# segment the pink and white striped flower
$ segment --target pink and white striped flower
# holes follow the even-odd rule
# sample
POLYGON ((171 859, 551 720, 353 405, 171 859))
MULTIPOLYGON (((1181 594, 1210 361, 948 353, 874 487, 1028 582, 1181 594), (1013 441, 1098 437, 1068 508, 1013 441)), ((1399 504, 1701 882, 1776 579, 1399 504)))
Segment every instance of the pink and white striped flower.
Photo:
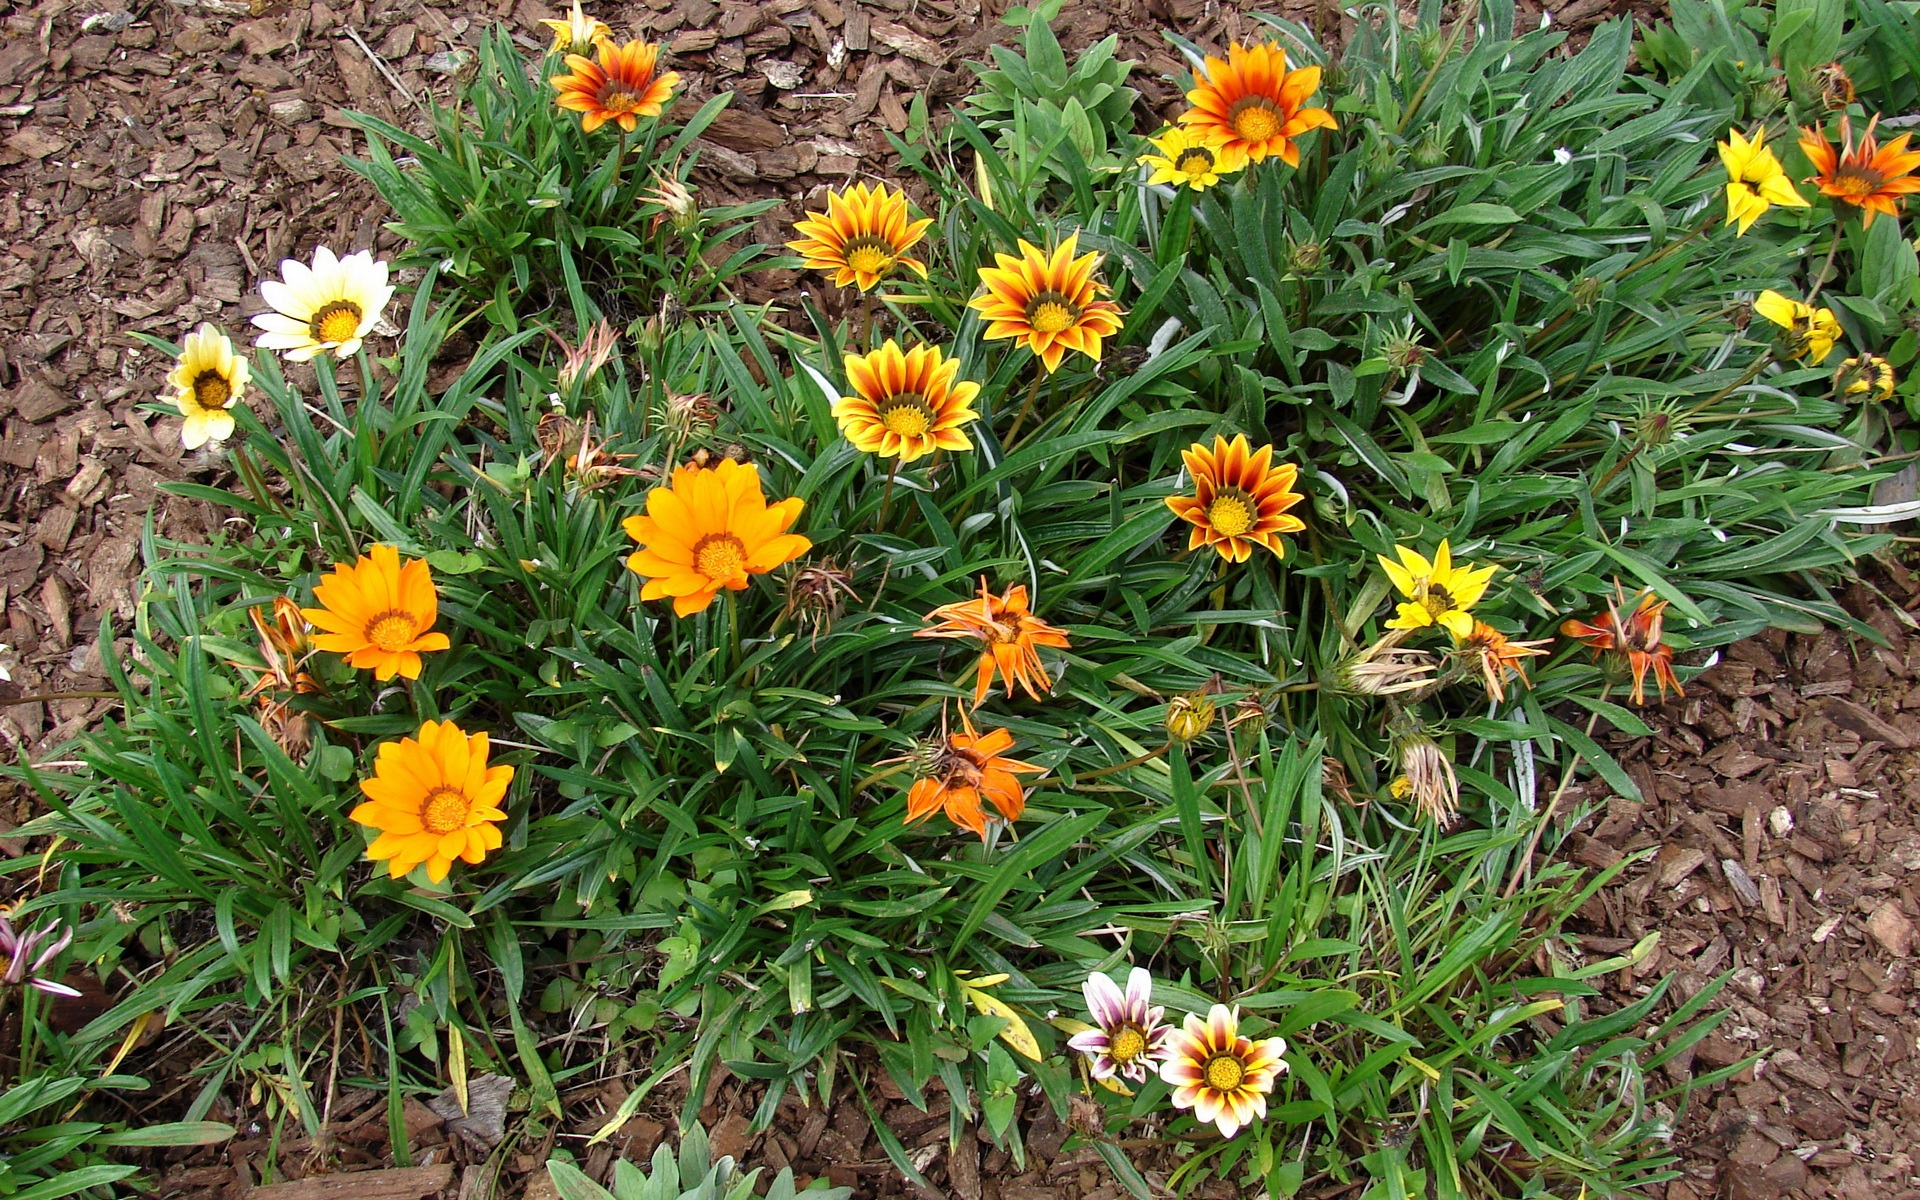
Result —
POLYGON ((1131 969, 1124 994, 1108 975, 1096 972, 1087 978, 1082 990, 1095 1028, 1072 1036, 1067 1044, 1090 1058, 1093 1077, 1108 1080, 1118 1074, 1141 1084, 1165 1057, 1165 1042, 1173 1030, 1164 1020, 1165 1007, 1150 1007, 1151 976, 1144 968, 1131 969))
POLYGON ((0 910, 0 985, 26 984, 49 994, 76 997, 82 993, 64 984, 40 977, 39 973, 72 941, 73 931, 56 920, 39 929, 23 933, 16 932, 9 913, 0 910), (54 937, 52 944, 40 949, 41 943, 54 937))

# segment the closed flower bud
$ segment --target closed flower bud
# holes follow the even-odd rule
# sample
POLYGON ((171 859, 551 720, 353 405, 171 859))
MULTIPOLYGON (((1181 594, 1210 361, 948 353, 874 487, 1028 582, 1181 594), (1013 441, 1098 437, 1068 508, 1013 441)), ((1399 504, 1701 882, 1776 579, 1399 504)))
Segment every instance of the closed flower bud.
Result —
POLYGON ((1312 273, 1320 269, 1324 263, 1326 247, 1324 242, 1313 240, 1298 242, 1288 238, 1288 266, 1293 273, 1303 275, 1312 273))
POLYGON ((1852 402, 1863 401, 1885 401, 1892 396, 1896 382, 1894 370, 1887 360, 1876 355, 1866 354, 1856 358, 1850 357, 1844 360, 1833 376, 1833 394, 1836 399, 1852 402))
POLYGON ((1171 739, 1184 745, 1195 741, 1206 733, 1214 720, 1216 707, 1203 693, 1195 692, 1175 697, 1168 703, 1164 723, 1167 733, 1171 739))

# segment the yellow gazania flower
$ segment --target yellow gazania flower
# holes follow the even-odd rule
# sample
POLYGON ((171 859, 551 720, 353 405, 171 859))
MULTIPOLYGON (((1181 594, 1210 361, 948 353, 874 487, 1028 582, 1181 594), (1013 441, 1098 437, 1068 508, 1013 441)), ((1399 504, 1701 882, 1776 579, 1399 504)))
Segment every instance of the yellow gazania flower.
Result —
POLYGON ((1718 152, 1729 177, 1727 188, 1727 224, 1738 226, 1737 235, 1744 235, 1752 224, 1772 206, 1808 207, 1810 202, 1798 194, 1773 152, 1765 146, 1765 129, 1756 130, 1750 142, 1738 129, 1729 130, 1728 141, 1717 143, 1718 152))
POLYGON ((1753 303, 1753 311, 1786 331, 1778 339, 1783 356, 1817 365, 1827 358, 1843 332, 1832 310, 1827 308, 1816 308, 1767 289, 1753 303))
POLYGON ((1471 635, 1474 622, 1468 611, 1480 600, 1498 567, 1452 566, 1449 544, 1443 539, 1431 563, 1410 548, 1395 546, 1398 562, 1383 555, 1377 557, 1393 585, 1409 602, 1399 604, 1397 616, 1384 624, 1388 629, 1418 629, 1437 624, 1447 629, 1458 643, 1471 635))
POLYGON ((640 593, 643 601, 671 597, 676 615, 684 617, 707 609, 721 589, 745 591, 751 575, 763 574, 806 553, 813 545, 807 538, 786 532, 805 508, 803 499, 789 498, 768 506, 756 466, 726 459, 710 470, 692 464, 675 469, 670 487, 654 487, 647 496, 647 514, 628 517, 622 527, 641 547, 627 559, 627 567, 647 580, 640 593))
POLYGON ((562 53, 583 54, 613 41, 611 28, 600 19, 587 17, 578 0, 574 0, 568 19, 541 19, 539 23, 549 28, 554 33, 554 43, 549 53, 562 53))
POLYGON ((891 337, 878 349, 866 355, 845 355, 844 363, 854 395, 839 399, 831 408, 842 433, 857 449, 883 457, 896 457, 905 465, 940 448, 959 451, 971 449, 971 443, 960 427, 979 418, 971 405, 980 388, 975 382, 957 380, 960 362, 944 358, 939 348, 923 345, 903 353, 891 337))
POLYGON ((997 267, 978 269, 984 291, 968 302, 988 323, 984 339, 1012 338, 1039 356, 1049 374, 1057 370, 1067 350, 1079 351, 1097 362, 1102 355, 1102 339, 1121 330, 1124 313, 1115 302, 1098 298, 1104 288, 1093 279, 1102 256, 1095 252, 1076 258, 1078 232, 1067 237, 1051 255, 1021 238, 1018 242, 1019 257, 996 253, 997 267))
POLYGON ((401 560, 395 546, 375 545, 352 565, 335 564, 332 575, 315 586, 314 596, 322 607, 301 610, 303 616, 322 632, 312 640, 317 649, 345 655, 351 667, 373 669, 377 681, 385 682, 397 674, 409 680, 418 679, 422 668, 421 653, 448 649, 451 640, 443 633, 430 632, 437 619, 437 595, 425 560, 401 560))
POLYGON ((1833 375, 1833 390, 1836 398, 1848 401, 1884 401, 1891 398, 1897 383, 1893 366, 1884 358, 1870 353, 1857 358, 1851 357, 1845 359, 1833 375))
POLYGON ((870 290, 897 267, 905 267, 926 278, 926 263, 905 254, 921 240, 932 218, 910 219, 905 192, 857 183, 841 192, 829 192, 827 212, 810 211, 793 228, 800 238, 785 245, 804 258, 806 268, 830 273, 835 287, 857 286, 862 292, 870 290))
POLYGON ((1223 1137, 1231 1138, 1242 1128, 1267 1115, 1266 1096, 1272 1091, 1278 1075, 1287 1071, 1285 1039, 1276 1037, 1258 1041, 1237 1035, 1238 1011, 1216 1003, 1205 1020, 1191 1012, 1185 1016, 1182 1029, 1173 1033, 1165 1043, 1166 1060, 1159 1067, 1160 1078, 1174 1089, 1170 1098, 1175 1108, 1191 1108, 1200 1122, 1215 1124, 1223 1137))
POLYGON ((1136 161, 1153 169, 1147 183, 1183 185, 1199 191, 1218 183, 1224 175, 1236 173, 1245 167, 1247 161, 1244 149, 1222 145, 1217 147, 1190 131, 1175 127, 1148 141, 1161 153, 1138 156, 1136 161))
POLYGON ((562 109, 582 113, 582 131, 590 134, 611 120, 629 133, 636 129, 640 117, 658 118, 680 78, 677 72, 656 73, 661 45, 634 40, 620 45, 608 40, 597 44, 598 64, 577 53, 565 56, 564 63, 573 73, 548 79, 558 93, 554 102, 562 109))
POLYGON ((468 736, 451 721, 439 722, 424 721, 415 737, 381 744, 372 776, 358 785, 367 799, 351 812, 351 819, 380 832, 366 850, 369 861, 387 861, 390 877, 398 878, 425 862, 430 881, 443 881, 456 857, 474 865, 503 843, 497 823, 507 818, 500 806, 515 770, 511 765, 488 766, 488 736, 484 731, 468 736))
POLYGON ((388 266, 365 250, 338 259, 328 247, 317 247, 311 267, 294 260, 282 261, 282 279, 262 281, 260 293, 274 311, 255 315, 252 322, 266 332, 256 338, 256 346, 282 351, 287 359, 301 363, 329 350, 342 359, 352 356, 375 325, 394 290, 388 283, 388 266))
POLYGON ((1201 77, 1187 98, 1194 108, 1180 114, 1178 120, 1214 147, 1242 154, 1257 163, 1274 154, 1293 167, 1300 159, 1295 139, 1313 128, 1338 128, 1326 109, 1305 107, 1305 101, 1318 89, 1322 72, 1317 65, 1288 71, 1285 48, 1272 43, 1244 46, 1231 44, 1227 60, 1206 56, 1201 77))
POLYGON ((184 418, 180 436, 185 449, 196 449, 211 441, 222 441, 231 436, 235 422, 229 410, 242 395, 249 381, 249 368, 245 359, 235 354, 231 339, 208 322, 184 338, 179 359, 166 380, 173 392, 160 398, 172 401, 184 418))
POLYGON ((1189 552, 1209 544, 1228 562, 1246 562, 1251 556, 1257 544, 1284 558, 1286 546, 1280 535, 1305 529, 1304 522, 1286 512, 1305 497, 1293 489, 1299 469, 1292 463, 1272 464, 1274 448, 1269 444, 1253 452, 1246 434, 1239 434, 1230 442, 1217 435, 1212 449, 1195 442, 1182 455, 1195 487, 1195 496, 1166 497, 1167 506, 1190 525, 1189 552))

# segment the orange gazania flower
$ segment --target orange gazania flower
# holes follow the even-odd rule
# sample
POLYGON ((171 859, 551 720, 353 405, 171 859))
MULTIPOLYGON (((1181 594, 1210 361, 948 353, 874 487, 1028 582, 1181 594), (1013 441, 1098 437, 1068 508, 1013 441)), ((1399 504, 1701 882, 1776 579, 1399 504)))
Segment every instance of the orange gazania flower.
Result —
POLYGON ((1563 622, 1560 632, 1582 642, 1599 655, 1606 652, 1617 653, 1625 659, 1633 678, 1632 700, 1637 704, 1644 704, 1644 679, 1650 669, 1654 674, 1659 697, 1664 697, 1669 685, 1676 696, 1685 695, 1672 667, 1672 647, 1661 644, 1664 612, 1669 602, 1659 599, 1651 592, 1644 592, 1629 616, 1622 617, 1621 609, 1625 607, 1623 594, 1591 623, 1574 620, 1563 622))
POLYGON ((866 292, 900 265, 926 278, 926 263, 906 256, 906 251, 920 241, 933 219, 910 220, 905 192, 856 183, 842 192, 829 192, 826 213, 811 211, 793 227, 801 239, 787 243, 788 248, 803 256, 807 268, 831 273, 835 287, 856 286, 866 292))
POLYGON ((1524 662, 1527 657, 1545 655, 1547 651, 1538 647, 1546 645, 1546 641, 1512 641, 1501 632, 1481 621, 1474 620, 1469 635, 1456 646, 1455 653, 1462 659, 1478 666, 1489 697, 1496 702, 1505 700, 1505 680, 1511 675, 1530 686, 1525 673, 1524 662))
POLYGON ((922 777, 913 784, 908 795, 905 823, 910 825, 923 820, 942 808, 953 822, 985 839, 987 818, 982 800, 991 803, 1002 818, 1011 824, 1024 812, 1025 789, 1017 776, 1024 773, 1043 773, 1045 768, 1001 756, 1013 746, 1014 737, 1003 728, 977 733, 962 713, 963 733, 945 734, 925 748, 926 766, 922 777))
POLYGON ((301 610, 302 616, 323 632, 313 638, 315 648, 344 655, 352 667, 373 669, 377 681, 385 682, 397 674, 410 680, 419 678, 422 666, 421 653, 448 649, 451 640, 443 633, 430 632, 437 619, 437 595, 425 560, 400 560, 396 547, 376 544, 353 564, 335 564, 332 575, 315 586, 314 594, 321 607, 301 610))
POLYGON ((1305 529, 1303 521, 1286 513, 1304 497, 1293 489, 1298 469, 1293 463, 1272 464, 1273 446, 1267 445, 1252 453, 1247 435, 1239 434, 1230 442, 1217 435, 1211 449, 1197 442, 1182 454, 1197 491, 1194 496, 1166 497, 1168 507, 1192 526, 1188 550, 1210 545, 1229 562, 1247 562, 1255 545, 1263 546, 1282 558, 1286 549, 1280 535, 1305 529))
POLYGON ((1284 48, 1271 42, 1247 47, 1231 44, 1227 60, 1206 56, 1202 76, 1186 97, 1193 107, 1177 119, 1219 152, 1244 155, 1256 163, 1273 154, 1295 167, 1299 159, 1295 138, 1313 128, 1338 128, 1326 109, 1302 107, 1319 86, 1322 68, 1313 65, 1289 71, 1284 48))
POLYGON ((647 579, 640 596, 644 600, 672 597, 676 615, 684 617, 707 609, 720 589, 746 590, 751 575, 763 574, 806 553, 813 545, 807 538, 786 532, 803 511, 805 501, 793 497, 768 506, 756 467, 724 458, 712 470, 689 464, 676 469, 669 487, 654 487, 647 496, 647 514, 628 517, 622 527, 641 547, 627 559, 627 567, 647 579))
POLYGON ((387 862, 390 876, 397 879, 424 862, 434 883, 445 878, 455 858, 476 864, 503 842, 496 824, 507 817, 499 807, 515 771, 511 765, 487 766, 488 736, 484 731, 468 736, 451 721, 437 723, 430 720, 421 725, 417 736, 380 745, 373 775, 358 785, 368 799, 351 812, 351 819, 381 832, 366 850, 368 859, 387 862))
POLYGON ((1920 190, 1920 179, 1911 174, 1920 166, 1920 151, 1907 150, 1912 134, 1902 134, 1882 149, 1874 138, 1875 117, 1857 144, 1853 140, 1848 119, 1843 115, 1840 122, 1841 144, 1837 149, 1818 128, 1802 128, 1799 145, 1818 173, 1808 181, 1815 183, 1822 194, 1860 209, 1864 228, 1870 225, 1876 212, 1897 218, 1901 197, 1920 190))
POLYGON ((1067 350, 1079 351, 1098 362, 1102 352, 1101 339, 1119 332, 1125 312, 1114 302, 1098 298, 1104 287, 1093 279, 1102 257, 1094 251, 1075 259, 1078 233, 1073 233, 1050 254, 1020 238, 1017 243, 1019 257, 996 253, 997 267, 978 269, 984 292, 968 302, 988 323, 984 339, 1013 338, 1039 356, 1050 374, 1058 368, 1067 350))
POLYGON ((563 61, 573 74, 551 77, 548 82, 559 92, 555 102, 560 108, 582 113, 582 131, 590 133, 609 121, 617 122, 623 131, 633 132, 640 116, 658 117, 679 80, 678 72, 655 73, 661 46, 636 40, 621 44, 604 41, 598 47, 598 64, 578 54, 568 54, 563 61))
POLYGON ((844 363, 854 395, 839 399, 831 409, 843 434, 857 449, 883 457, 896 457, 905 465, 940 448, 961 451, 973 448, 962 426, 979 418, 971 405, 980 385, 958 379, 959 361, 943 358, 940 348, 922 345, 904 353, 890 337, 880 349, 864 355, 846 354, 844 363))
POLYGON ((1034 700, 1042 699, 1042 687, 1049 692, 1053 683, 1040 658, 1037 647, 1071 648, 1066 633, 1031 614, 1026 585, 1012 585, 1003 598, 992 595, 983 576, 977 599, 940 606, 926 616, 933 626, 916 632, 915 637, 976 639, 984 645, 977 667, 974 707, 978 707, 988 695, 996 669, 1002 678, 1010 699, 1017 684, 1034 700))

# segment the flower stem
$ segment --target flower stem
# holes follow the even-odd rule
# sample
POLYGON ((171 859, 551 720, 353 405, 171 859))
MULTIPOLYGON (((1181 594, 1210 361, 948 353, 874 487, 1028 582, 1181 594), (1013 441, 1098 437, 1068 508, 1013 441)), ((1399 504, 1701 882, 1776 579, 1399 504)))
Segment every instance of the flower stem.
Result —
POLYGON ((1836 222, 1826 258, 1814 280, 1805 302, 1810 306, 1814 303, 1827 281, 1837 255, 1844 228, 1840 223, 1836 222))
POLYGON ((1017 435, 1033 408, 1043 380, 1047 377, 1047 373, 1043 369, 1037 370, 1025 400, 1015 419, 1009 429, 1003 444, 1007 446, 1013 445, 1017 435))
POLYGON ((887 526, 891 497, 900 461, 898 457, 889 460, 889 468, 882 500, 877 516, 876 525, 876 532, 884 532, 887 526))

